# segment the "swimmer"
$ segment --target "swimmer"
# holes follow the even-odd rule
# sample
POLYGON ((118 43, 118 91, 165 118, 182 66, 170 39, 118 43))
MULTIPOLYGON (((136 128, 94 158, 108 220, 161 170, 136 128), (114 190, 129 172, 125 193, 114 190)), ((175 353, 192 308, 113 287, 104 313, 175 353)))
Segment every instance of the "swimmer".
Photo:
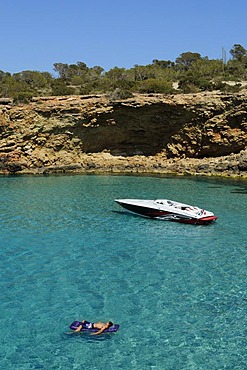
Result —
POLYGON ((113 325, 114 324, 110 321, 109 321, 106 323, 101 322, 99 321, 94 323, 84 320, 82 320, 79 325, 74 331, 75 332, 79 332, 83 330, 81 329, 100 329, 96 332, 91 333, 91 335, 98 335, 100 334, 113 325))

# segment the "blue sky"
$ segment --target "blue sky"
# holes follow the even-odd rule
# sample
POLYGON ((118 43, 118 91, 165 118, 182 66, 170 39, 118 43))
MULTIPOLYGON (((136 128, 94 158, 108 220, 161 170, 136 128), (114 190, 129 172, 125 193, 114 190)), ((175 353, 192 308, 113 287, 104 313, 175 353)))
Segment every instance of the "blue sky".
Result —
POLYGON ((115 66, 119 67, 130 68, 137 64, 142 65, 150 64, 154 59, 174 61, 181 53, 189 51, 199 53, 212 59, 221 59, 223 47, 226 52, 227 60, 232 56, 228 53, 234 44, 240 44, 247 49, 247 0, 228 1, 224 0, 175 0, 104 0, 0 0, 0 70, 13 73, 29 70, 47 71, 53 73, 53 63, 65 63, 72 64, 80 61, 86 63, 90 67, 97 65, 102 67, 107 71, 115 66))

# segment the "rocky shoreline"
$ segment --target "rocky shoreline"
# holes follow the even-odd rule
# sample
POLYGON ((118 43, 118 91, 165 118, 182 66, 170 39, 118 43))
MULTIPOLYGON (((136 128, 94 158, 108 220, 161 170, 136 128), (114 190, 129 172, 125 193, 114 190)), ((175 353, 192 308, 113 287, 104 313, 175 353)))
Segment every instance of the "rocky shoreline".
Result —
POLYGON ((5 175, 12 174, 33 174, 37 175, 53 173, 119 173, 170 174, 208 176, 220 176, 247 179, 247 90, 237 94, 223 94, 218 92, 165 96, 160 94, 136 95, 132 98, 124 100, 110 101, 105 95, 54 97, 35 98, 30 104, 15 106, 7 99, 0 101, 0 173, 5 175))
POLYGON ((2 174, 18 174, 45 175, 55 173, 107 174, 143 174, 178 175, 211 176, 237 178, 247 179, 247 173, 246 169, 247 163, 247 151, 243 151, 241 154, 209 159, 164 159, 161 157, 149 157, 137 156, 129 158, 121 157, 114 157, 107 153, 91 154, 83 156, 78 161, 78 158, 71 158, 67 164, 63 163, 59 164, 44 166, 29 168, 15 167, 19 166, 19 162, 10 164, 7 171, 1 171, 2 174))

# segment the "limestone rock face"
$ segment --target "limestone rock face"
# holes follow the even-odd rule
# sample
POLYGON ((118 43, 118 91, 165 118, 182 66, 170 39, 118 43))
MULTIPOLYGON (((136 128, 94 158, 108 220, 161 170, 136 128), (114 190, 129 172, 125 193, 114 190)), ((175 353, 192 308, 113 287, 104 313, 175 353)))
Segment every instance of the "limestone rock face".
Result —
POLYGON ((0 102, 0 173, 33 173, 78 171, 143 172, 183 172, 214 173, 225 172, 229 174, 245 175, 246 170, 247 116, 247 90, 237 94, 207 93, 170 95, 152 94, 147 95, 135 94, 133 98, 112 102, 104 95, 35 98, 30 104, 15 106, 9 101, 0 102))

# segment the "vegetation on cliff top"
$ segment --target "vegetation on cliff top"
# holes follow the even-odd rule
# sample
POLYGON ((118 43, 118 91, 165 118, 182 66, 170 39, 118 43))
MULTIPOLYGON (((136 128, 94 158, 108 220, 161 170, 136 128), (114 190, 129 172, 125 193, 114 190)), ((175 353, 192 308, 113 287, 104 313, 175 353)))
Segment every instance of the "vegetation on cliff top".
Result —
POLYGON ((152 64, 146 65, 136 65, 132 68, 128 69, 115 67, 106 72, 101 66, 88 67, 84 62, 78 62, 74 64, 55 63, 53 66, 56 73, 56 77, 48 72, 31 71, 29 70, 13 74, 6 72, 0 71, 0 98, 12 98, 16 102, 27 102, 34 96, 89 94, 102 93, 108 93, 113 99, 130 97, 133 92, 146 93, 187 93, 205 91, 220 90, 226 92, 233 92, 238 91, 241 87, 240 81, 247 81, 247 51, 241 44, 235 44, 230 51, 232 58, 227 61, 224 58, 211 60, 206 57, 202 57, 199 53, 191 52, 184 52, 173 62, 169 60, 153 60, 152 64), (231 86, 224 81, 233 81, 237 82, 235 85, 231 86), (174 83, 177 83, 177 90, 174 89, 174 83))

